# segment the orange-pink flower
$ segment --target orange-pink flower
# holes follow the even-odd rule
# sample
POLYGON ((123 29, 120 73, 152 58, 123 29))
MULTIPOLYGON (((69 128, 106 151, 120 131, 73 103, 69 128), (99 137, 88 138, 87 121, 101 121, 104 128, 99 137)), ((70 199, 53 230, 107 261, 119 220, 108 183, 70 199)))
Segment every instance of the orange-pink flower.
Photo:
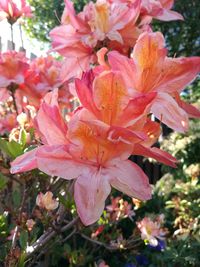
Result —
POLYGON ((156 92, 156 97, 152 102, 150 111, 161 121, 173 129, 182 132, 188 129, 188 117, 187 113, 191 113, 195 117, 200 117, 200 112, 195 108, 188 105, 184 105, 183 102, 177 101, 177 94, 179 95, 182 90, 196 77, 200 69, 200 57, 183 58, 185 57, 177 58, 170 58, 166 56, 167 52, 164 42, 164 37, 160 32, 152 33, 144 32, 139 38, 134 48, 131 59, 128 58, 114 51, 108 54, 109 63, 112 70, 121 72, 127 87, 133 96, 138 96, 156 92))
POLYGON ((142 0, 141 7, 141 18, 143 22, 141 23, 151 22, 152 18, 155 18, 163 21, 182 20, 183 20, 183 16, 180 14, 176 12, 171 10, 172 6, 173 8, 174 0, 142 0))
POLYGON ((68 129, 59 112, 58 107, 51 93, 46 98, 46 102, 43 103, 36 118, 37 125, 45 145, 35 149, 17 158, 12 164, 12 173, 30 170, 34 168, 38 168, 48 174, 68 179, 76 178, 74 195, 78 213, 81 219, 86 226, 98 220, 104 208, 105 201, 110 192, 112 186, 130 196, 142 199, 149 199, 151 194, 151 189, 146 176, 138 166, 128 160, 132 150, 132 148, 129 143, 123 142, 123 134, 126 135, 126 131, 124 128, 124 133, 116 128, 99 121, 90 113, 84 109, 78 110, 70 120, 68 129), (109 138, 112 134, 112 140, 109 138))
POLYGON ((69 91, 68 84, 66 81, 64 84, 61 76, 62 62, 55 59, 50 55, 46 57, 39 57, 33 60, 30 64, 29 68, 24 75, 24 83, 19 86, 21 95, 26 96, 29 102, 29 104, 33 105, 38 108, 40 104, 40 102, 47 92, 51 91, 56 88, 59 88, 59 93, 62 98, 62 100, 65 104, 69 104, 69 102, 72 97, 71 93, 69 91), (65 95, 65 98, 62 96, 65 95))
POLYGON ((72 74, 72 69, 73 67, 74 76, 78 77, 84 71, 89 69, 91 64, 97 63, 96 51, 105 46, 112 48, 118 49, 123 53, 128 54, 129 48, 133 46, 136 40, 139 35, 139 31, 135 25, 140 12, 140 0, 137 0, 132 3, 111 3, 105 0, 99 0, 95 3, 91 2, 87 4, 82 12, 76 14, 73 5, 71 1, 65 0, 65 9, 62 18, 62 25, 52 30, 50 34, 52 41, 52 45, 54 50, 67 57, 64 74, 67 77, 72 74))
POLYGON ((8 86, 12 83, 16 84, 18 85, 23 83, 24 79, 25 73, 29 66, 25 57, 24 53, 13 51, 9 51, 4 53, 0 53, 0 89, 8 86))

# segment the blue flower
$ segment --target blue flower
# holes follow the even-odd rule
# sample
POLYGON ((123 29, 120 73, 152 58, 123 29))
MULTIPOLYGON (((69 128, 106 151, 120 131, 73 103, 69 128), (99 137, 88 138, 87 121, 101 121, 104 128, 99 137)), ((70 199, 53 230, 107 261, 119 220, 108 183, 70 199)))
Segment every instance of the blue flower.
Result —
POLYGON ((136 265, 132 263, 127 263, 123 266, 126 267, 136 267, 136 265))
POLYGON ((136 258, 136 260, 140 267, 141 266, 145 266, 149 264, 149 262, 146 256, 145 256, 141 254, 142 255, 137 255, 136 258))
POLYGON ((163 251, 165 249, 166 245, 165 241, 163 240, 158 240, 158 245, 156 246, 148 245, 149 248, 152 249, 159 251, 163 251))

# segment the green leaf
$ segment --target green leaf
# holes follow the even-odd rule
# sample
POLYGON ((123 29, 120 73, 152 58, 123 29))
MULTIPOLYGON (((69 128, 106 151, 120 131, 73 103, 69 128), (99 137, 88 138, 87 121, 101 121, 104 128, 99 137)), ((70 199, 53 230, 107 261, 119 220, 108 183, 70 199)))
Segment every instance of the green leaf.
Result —
POLYGON ((20 143, 23 148, 25 147, 27 139, 27 134, 25 130, 23 129, 21 129, 20 132, 20 143))
POLYGON ((1 172, 0 174, 0 190, 4 189, 7 183, 7 179, 1 172))
POLYGON ((28 240, 28 232, 25 230, 24 230, 20 233, 20 237, 19 241, 20 245, 23 250, 26 248, 28 240))
POLYGON ((13 158, 15 158, 20 155, 23 154, 23 146, 20 144, 14 141, 10 141, 12 142, 7 142, 7 144, 9 151, 11 154, 13 158))
POLYGON ((21 196, 19 192, 20 191, 15 190, 12 194, 13 203, 15 207, 19 207, 21 202, 21 196))
POLYGON ((2 138, 0 138, 0 149, 7 155, 13 158, 15 158, 20 155, 23 154, 23 146, 20 144, 14 141, 9 142, 6 140, 2 138))

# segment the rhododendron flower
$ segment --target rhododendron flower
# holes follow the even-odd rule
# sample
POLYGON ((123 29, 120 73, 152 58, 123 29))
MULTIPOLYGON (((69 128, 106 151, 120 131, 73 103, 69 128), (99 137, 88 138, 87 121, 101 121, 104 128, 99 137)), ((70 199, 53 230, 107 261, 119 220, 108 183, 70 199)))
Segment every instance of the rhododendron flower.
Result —
POLYGON ((171 10, 172 6, 173 8, 174 0, 142 0, 141 7, 141 16, 144 21, 149 23, 153 17, 154 18, 164 21, 181 20, 183 20, 183 19, 182 15, 176 12, 171 10))
POLYGON ((109 125, 112 125, 122 127, 126 127, 131 132, 126 138, 129 143, 134 143, 132 154, 139 155, 143 155, 148 157, 152 157, 168 165, 175 167, 176 159, 167 153, 157 148, 150 148, 157 140, 161 133, 159 124, 148 120, 146 123, 146 118, 150 110, 150 106, 156 95, 156 93, 150 93, 131 96, 129 90, 122 78, 119 72, 104 71, 94 76, 95 70, 91 71, 84 74, 81 80, 76 79, 76 91, 82 105, 87 109, 98 119, 109 125), (133 142, 138 134, 146 139, 139 142, 133 142))
MULTIPOLYGON (((54 98, 48 97, 53 95, 49 94, 46 99, 47 103, 43 103, 36 117, 37 127, 42 137, 44 145, 29 152, 16 159, 12 164, 12 173, 20 172, 38 168, 48 174, 61 177, 67 179, 77 178, 75 184, 74 195, 78 213, 81 219, 86 226, 98 220, 104 208, 104 203, 111 189, 111 185, 117 189, 133 197, 145 200, 150 198, 151 194, 151 188, 148 182, 148 178, 136 164, 128 160, 132 149, 129 143, 123 142, 123 134, 127 134, 125 128, 123 133, 117 129, 97 120, 87 110, 83 109, 76 112, 69 122, 69 127, 68 131, 64 122, 60 114, 54 98), (113 135, 112 141, 108 138, 111 134, 113 135)), ((135 142, 141 140, 138 136, 135 142)))
POLYGON ((141 34, 134 48, 132 55, 132 60, 114 51, 108 54, 108 59, 112 70, 121 72, 127 87, 134 97, 155 92, 156 96, 152 102, 150 111, 161 121, 173 129, 182 132, 188 129, 188 113, 194 117, 200 117, 200 112, 189 104, 184 105, 182 100, 181 104, 177 96, 196 76, 200 69, 200 57, 183 58, 185 57, 177 58, 170 58, 166 56, 167 51, 164 45, 164 37, 160 32, 152 33, 145 33, 141 34))
POLYGON ((73 5, 71 1, 65 0, 65 9, 62 18, 62 25, 52 30, 50 34, 52 41, 52 45, 54 49, 67 58, 65 66, 64 75, 68 78, 69 73, 72 74, 72 68, 75 76, 78 77, 82 72, 84 70, 88 70, 91 64, 97 63, 97 59, 95 51, 100 49, 101 47, 106 46, 117 49, 123 53, 128 54, 129 49, 133 46, 139 34, 139 30, 134 26, 139 15, 140 7, 140 0, 135 1, 130 4, 124 3, 109 3, 109 1, 103 0, 99 0, 95 3, 91 2, 86 5, 83 11, 76 15, 73 5))
POLYGON ((95 75, 94 71, 91 71, 84 74, 81 80, 76 79, 75 83, 76 87, 76 91, 82 105, 95 115, 98 119, 108 124, 108 125, 123 126, 127 127, 133 125, 142 115, 143 117, 145 113, 148 114, 148 106, 153 100, 156 95, 153 93, 141 95, 137 97, 132 97, 129 92, 129 89, 126 85, 120 73, 116 71, 103 71, 102 73, 95 75))
POLYGON ((36 200, 36 204, 41 208, 48 210, 53 210, 57 208, 59 204, 54 198, 53 200, 53 196, 52 192, 49 191, 44 194, 40 192, 37 197, 36 200))
POLYGON ((152 221, 149 217, 145 217, 139 222, 137 222, 137 226, 141 232, 141 237, 142 239, 147 241, 150 245, 155 246, 159 245, 158 244, 158 240, 156 239, 162 239, 165 234, 165 233, 162 228, 161 230, 161 225, 159 221, 152 221))
POLYGON ((2 90, 1 88, 4 88, 8 86, 12 83, 18 85, 24 82, 24 79, 25 73, 29 66, 27 62, 27 60, 24 54, 24 53, 13 51, 9 51, 4 53, 0 53, 0 86, 0 90, 2 90))
POLYGON ((16 114, 10 113, 4 114, 2 115, 0 110, 0 134, 2 134, 2 135, 9 132, 15 127, 16 127, 17 123, 16 118, 16 114))
POLYGON ((41 99, 44 97, 47 92, 51 91, 56 88, 59 88, 59 93, 64 101, 67 105, 72 97, 72 96, 69 90, 67 82, 64 84, 62 80, 61 74, 62 62, 55 59, 50 55, 46 57, 41 57, 34 59, 30 64, 30 68, 26 71, 25 75, 25 80, 23 84, 19 88, 22 95, 26 96, 30 104, 34 105, 35 107, 39 107, 41 99), (65 98, 62 96, 65 95, 65 98))
POLYGON ((10 24, 14 24, 20 17, 32 17, 31 8, 29 5, 27 5, 25 0, 1 0, 0 3, 0 20, 2 20, 6 18, 10 24))

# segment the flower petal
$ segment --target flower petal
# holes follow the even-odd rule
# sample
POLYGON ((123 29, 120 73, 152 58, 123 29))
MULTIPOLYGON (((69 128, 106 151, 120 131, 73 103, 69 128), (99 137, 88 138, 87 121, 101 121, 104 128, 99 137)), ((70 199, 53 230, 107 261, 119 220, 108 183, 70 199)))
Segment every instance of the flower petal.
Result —
POLYGON ((95 168, 91 168, 89 172, 83 169, 81 174, 78 178, 75 184, 74 195, 75 200, 77 208, 77 211, 84 225, 89 225, 97 221, 100 217, 103 211, 105 205, 105 201, 111 190, 110 185, 106 176, 101 170, 99 171, 95 168))
POLYGON ((68 148, 65 146, 43 146, 39 148, 36 155, 37 159, 37 165, 40 170, 48 174, 48 175, 57 176, 61 177, 65 179, 71 179, 76 178, 81 174, 83 169, 85 165, 79 162, 74 160, 68 152, 68 148))
POLYGON ((159 93, 153 103, 151 109, 151 111, 158 119, 169 127, 179 132, 185 132, 188 128, 188 117, 186 113, 183 109, 179 107, 176 101, 168 94, 163 93, 159 93))
POLYGON ((108 167, 108 172, 112 178, 110 180, 111 185, 120 191, 132 197, 137 198, 143 200, 147 200, 151 198, 151 187, 149 183, 148 178, 140 168, 138 165, 128 160, 124 161, 120 161, 116 162, 115 166, 112 166, 108 167))
POLYGON ((37 168, 36 153, 38 149, 39 148, 36 148, 16 158, 11 164, 11 168, 10 172, 14 174, 14 173, 18 173, 28 171, 37 168))
POLYGON ((156 87, 156 90, 160 92, 169 92, 167 93, 179 92, 183 90, 187 85, 193 81, 199 72, 200 70, 200 57, 192 57, 186 58, 183 57, 179 58, 166 58, 162 67, 162 75, 156 87))
POLYGON ((50 105, 45 102, 41 104, 40 108, 36 117, 36 125, 39 131, 42 135, 45 142, 46 143, 50 145, 57 145, 66 144, 67 142, 67 137, 66 139, 67 131, 67 127, 60 113, 59 109, 57 105, 50 105))
POLYGON ((168 153, 159 149, 159 148, 154 147, 152 148, 146 147, 140 144, 136 144, 134 147, 133 152, 134 155, 141 155, 147 157, 153 158, 157 160, 158 161, 175 168, 176 167, 177 159, 172 156, 168 153))

